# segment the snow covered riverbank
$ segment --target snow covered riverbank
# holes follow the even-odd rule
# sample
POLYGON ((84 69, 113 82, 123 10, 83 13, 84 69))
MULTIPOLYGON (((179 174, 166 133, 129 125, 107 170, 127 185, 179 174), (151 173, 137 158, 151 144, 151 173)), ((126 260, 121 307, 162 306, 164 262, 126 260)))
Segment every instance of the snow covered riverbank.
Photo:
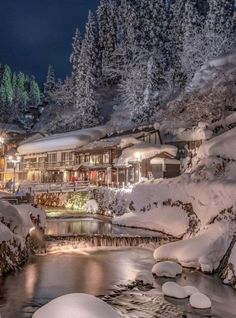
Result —
POLYGON ((29 204, 14 205, 14 206, 7 202, 2 200, 0 203, 0 276, 14 270, 18 269, 27 259, 30 254, 34 251, 34 242, 31 236, 37 229, 45 227, 46 221, 45 213, 42 209, 36 208, 29 204))
MULTIPOLYGON (((162 179, 141 183, 127 189, 101 189, 99 197, 101 201, 99 204, 102 209, 110 211, 115 216, 113 222, 117 224, 158 230, 184 240, 158 247, 154 254, 156 260, 174 260, 186 267, 200 269, 205 272, 213 272, 219 267, 220 263, 231 244, 236 228, 236 172, 235 149, 236 127, 204 143, 193 157, 185 161, 185 172, 179 177, 171 179, 162 179)), ((224 282, 235 286, 236 272, 235 248, 233 248, 224 276, 224 282)))

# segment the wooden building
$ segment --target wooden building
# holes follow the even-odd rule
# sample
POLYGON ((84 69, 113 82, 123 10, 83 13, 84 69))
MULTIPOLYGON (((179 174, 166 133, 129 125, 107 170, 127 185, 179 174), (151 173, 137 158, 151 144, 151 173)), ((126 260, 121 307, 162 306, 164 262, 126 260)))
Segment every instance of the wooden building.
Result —
MULTIPOLYGON (((130 131, 120 134, 116 134, 110 137, 95 141, 77 149, 76 152, 76 160, 78 167, 78 179, 88 181, 92 184, 99 185, 106 185, 113 186, 123 184, 122 173, 115 165, 122 153, 122 150, 128 148, 134 144, 141 141, 149 143, 158 144, 160 143, 160 137, 159 130, 152 128, 147 128, 142 130, 130 131)), ((134 177, 130 176, 130 180, 134 183, 136 181, 134 177)))

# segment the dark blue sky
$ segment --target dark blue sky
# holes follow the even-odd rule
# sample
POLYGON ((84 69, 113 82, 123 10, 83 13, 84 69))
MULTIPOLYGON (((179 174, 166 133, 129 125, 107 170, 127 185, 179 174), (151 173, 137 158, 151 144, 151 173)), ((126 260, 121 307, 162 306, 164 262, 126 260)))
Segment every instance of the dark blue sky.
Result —
POLYGON ((1 14, 0 23, 0 63, 9 65, 13 70, 22 71, 26 73, 35 75, 38 80, 43 82, 47 73, 48 63, 54 66, 57 77, 64 78, 66 74, 70 74, 70 65, 68 60, 71 52, 71 48, 72 38, 77 26, 83 33, 89 9, 95 11, 100 0, 0 0, 0 10, 1 14))

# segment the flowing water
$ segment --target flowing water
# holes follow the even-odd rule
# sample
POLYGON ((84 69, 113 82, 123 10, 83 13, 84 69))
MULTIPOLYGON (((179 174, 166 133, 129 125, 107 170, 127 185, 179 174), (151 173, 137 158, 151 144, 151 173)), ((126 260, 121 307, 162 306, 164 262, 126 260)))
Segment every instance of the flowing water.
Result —
MULTIPOLYGON (((156 281, 156 288, 149 291, 145 290, 140 291, 137 287, 131 288, 127 286, 129 282, 134 280, 136 275, 139 271, 146 270, 150 271, 154 263, 151 250, 140 248, 119 248, 85 249, 79 248, 75 249, 71 248, 72 242, 68 241, 59 252, 35 256, 19 272, 0 278, 0 318, 31 318, 33 313, 40 307, 56 297, 70 293, 87 293, 99 296, 110 294, 105 300, 115 307, 128 318, 164 318, 183 317, 196 318, 201 317, 236 318, 236 292, 229 287, 223 285, 218 278, 194 272, 185 272, 177 281, 183 285, 194 285, 211 297, 213 304, 212 312, 193 311, 188 304, 187 300, 164 299, 161 293, 161 286, 163 280, 156 281)), ((96 235, 109 235, 109 232, 116 237, 124 235, 131 240, 138 237, 133 237, 134 233, 129 233, 129 229, 120 228, 119 230, 128 232, 119 234, 111 227, 88 219, 82 224, 82 220, 67 221, 67 223, 50 221, 47 232, 56 235, 80 235, 91 236, 91 230, 96 235)), ((148 237, 146 232, 139 230, 139 238, 148 237)), ((61 244, 56 241, 54 245, 61 244)))
POLYGON ((67 235, 65 236, 78 234, 83 235, 105 235, 118 236, 122 235, 129 236, 160 236, 160 233, 152 231, 142 229, 122 227, 103 220, 98 218, 90 218, 92 217, 84 218, 85 217, 77 219, 49 219, 47 222, 46 234, 52 236, 67 235))
MULTIPOLYGON (((98 296, 110 293, 114 285, 121 284, 127 284, 128 281, 132 281, 140 270, 150 270, 154 262, 152 256, 152 252, 144 249, 131 249, 121 250, 84 250, 79 253, 62 253, 39 256, 35 256, 20 272, 4 277, 0 277, 0 312, 1 318, 27 318, 32 317, 32 313, 38 308, 56 297, 66 294, 76 292, 89 293, 98 296)), ((155 295, 134 290, 125 289, 116 297, 108 301, 110 303, 130 318, 175 317, 183 317, 181 312, 185 311, 188 314, 184 317, 207 317, 201 311, 195 312, 190 309, 186 300, 176 301, 169 299, 166 301, 160 293, 160 286, 162 282, 157 282, 158 284, 155 295), (153 315, 155 309, 156 315, 153 315)), ((223 318, 231 318, 236 317, 236 292, 229 287, 225 286, 215 277, 193 272, 187 272, 183 276, 177 280, 183 285, 192 284, 210 296, 213 302, 212 317, 223 318)))

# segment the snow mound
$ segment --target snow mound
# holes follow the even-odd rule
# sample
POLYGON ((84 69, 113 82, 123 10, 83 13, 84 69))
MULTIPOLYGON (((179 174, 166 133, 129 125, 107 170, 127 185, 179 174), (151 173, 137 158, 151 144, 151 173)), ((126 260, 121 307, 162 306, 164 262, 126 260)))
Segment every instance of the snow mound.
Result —
POLYGON ((15 230, 15 233, 21 234, 21 230, 24 225, 24 224, 23 220, 19 214, 17 209, 16 206, 11 205, 10 203, 6 201, 0 200, 0 217, 2 220, 2 222, 8 225, 10 230, 12 231, 15 230))
POLYGON ((199 291, 196 287, 192 286, 185 286, 182 288, 184 288, 187 295, 189 297, 196 293, 199 293, 199 291))
POLYGON ((110 306, 103 301, 91 295, 83 294, 70 294, 56 298, 35 312, 32 318, 47 318, 51 317, 56 318, 63 318, 67 317, 72 318, 79 318, 77 317, 86 318, 119 318, 123 317, 119 314, 110 306))
POLYGON ((202 158, 212 156, 220 156, 227 159, 231 159, 236 160, 236 127, 206 142, 199 148, 198 157, 202 158))
POLYGON ((207 296, 203 294, 198 292, 199 293, 194 293, 194 294, 190 296, 190 305, 195 308, 200 309, 206 309, 211 308, 211 300, 207 296))
POLYGON ((97 213, 99 209, 98 204, 96 200, 92 199, 93 200, 88 200, 85 205, 85 208, 86 212, 95 214, 97 213))
POLYGON ((136 276, 135 280, 139 282, 141 282, 145 285, 153 285, 154 281, 153 277, 150 271, 141 271, 137 273, 136 276))
POLYGON ((179 207, 161 207, 159 208, 155 208, 145 213, 137 213, 131 212, 114 218, 113 223, 121 225, 139 227, 143 228, 147 228, 151 230, 155 230, 178 237, 186 233, 188 226, 188 219, 185 212, 179 207))
POLYGON ((162 287, 162 291, 165 296, 173 297, 174 298, 183 299, 188 297, 188 296, 184 288, 176 283, 174 282, 165 282, 162 287))
POLYGON ((158 261, 170 259, 179 263, 183 266, 193 268, 200 269, 204 272, 211 272, 216 269, 219 265, 221 260, 225 254, 229 246, 232 239, 231 231, 228 225, 226 224, 215 223, 215 224, 210 225, 200 231, 199 234, 192 238, 185 240, 174 242, 161 246, 154 251, 154 258, 158 261))
POLYGON ((161 277, 173 277, 173 278, 182 273, 182 266, 174 262, 170 261, 163 261, 165 262, 160 262, 154 265, 152 269, 152 272, 154 276, 161 277))
POLYGON ((12 240, 14 236, 10 229, 6 226, 0 222, 0 242, 7 241, 8 241, 12 240))

